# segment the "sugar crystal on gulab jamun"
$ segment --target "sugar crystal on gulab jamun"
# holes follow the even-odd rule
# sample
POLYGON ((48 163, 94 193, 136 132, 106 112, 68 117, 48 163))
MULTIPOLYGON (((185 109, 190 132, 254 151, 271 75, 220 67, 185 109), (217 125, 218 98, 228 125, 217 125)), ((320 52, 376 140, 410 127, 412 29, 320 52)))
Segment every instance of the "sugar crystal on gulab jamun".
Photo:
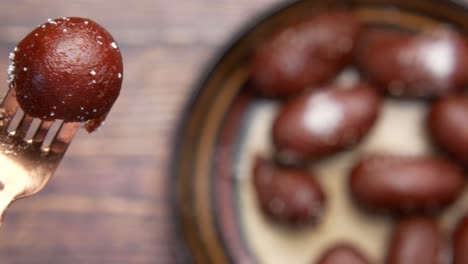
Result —
POLYGON ((122 83, 123 73, 123 66, 121 53, 115 41, 108 31, 90 19, 75 17, 65 17, 52 20, 50 18, 47 23, 40 25, 22 40, 10 55, 9 80, 10 88, 16 90, 17 99, 20 106, 27 115, 47 121, 58 119, 68 122, 87 122, 86 127, 90 132, 96 129, 105 118, 119 95, 122 83))

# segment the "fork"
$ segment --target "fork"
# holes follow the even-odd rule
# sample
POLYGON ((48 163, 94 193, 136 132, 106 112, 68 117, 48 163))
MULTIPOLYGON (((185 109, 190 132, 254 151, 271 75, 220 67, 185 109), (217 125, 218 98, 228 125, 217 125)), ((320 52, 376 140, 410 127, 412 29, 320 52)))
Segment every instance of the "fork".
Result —
POLYGON ((14 89, 10 89, 0 104, 0 227, 6 211, 10 204, 16 200, 32 195, 42 190, 51 178, 59 164, 73 138, 80 126, 80 122, 68 123, 59 120, 53 121, 41 121, 24 114, 19 105, 16 98, 16 93, 14 89))

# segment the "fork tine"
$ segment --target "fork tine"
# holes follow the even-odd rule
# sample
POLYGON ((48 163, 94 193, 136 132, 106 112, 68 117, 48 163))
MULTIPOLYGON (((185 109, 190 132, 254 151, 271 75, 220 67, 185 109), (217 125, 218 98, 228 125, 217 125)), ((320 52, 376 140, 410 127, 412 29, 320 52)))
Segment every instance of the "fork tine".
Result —
POLYGON ((52 141, 56 136, 59 131, 63 125, 64 124, 63 120, 55 120, 50 128, 48 129, 47 134, 43 141, 41 146, 41 150, 44 152, 48 152, 50 149, 50 145, 52 141))
POLYGON ((19 105, 16 99, 16 90, 14 89, 10 89, 6 95, 3 99, 3 100, 0 104, 0 108, 4 108, 7 115, 10 116, 10 117, 14 115, 17 110, 19 106, 19 105))
POLYGON ((42 144, 42 143, 46 137, 49 129, 52 126, 53 122, 54 121, 43 121, 41 124, 33 137, 33 142, 37 144, 42 144))
POLYGON ((10 89, 0 103, 0 133, 5 133, 9 132, 7 131, 10 125, 10 123, 13 119, 13 117, 19 107, 18 103, 16 99, 16 93, 14 89, 10 89))
POLYGON ((79 123, 81 122, 74 122, 72 123, 63 123, 61 127, 56 135, 52 141, 50 145, 50 151, 54 152, 55 153, 65 153, 70 143, 73 139, 76 133, 79 129, 81 124, 79 123))
MULTIPOLYGON (((0 107, 4 107, 4 105, 7 100, 8 96, 10 96, 14 93, 15 93, 17 92, 13 89, 8 89, 6 93, 3 95, 5 96, 0 99, 0 107)), ((15 96, 16 98, 16 95, 15 96)))
POLYGON ((33 117, 32 117, 28 115, 24 115, 19 124, 16 130, 16 133, 17 137, 24 139, 26 135, 30 127, 33 120, 33 117))
POLYGON ((24 116, 24 112, 20 109, 22 108, 18 108, 11 118, 11 120, 9 120, 8 131, 10 135, 14 135, 16 134, 16 130, 22 120, 24 116))

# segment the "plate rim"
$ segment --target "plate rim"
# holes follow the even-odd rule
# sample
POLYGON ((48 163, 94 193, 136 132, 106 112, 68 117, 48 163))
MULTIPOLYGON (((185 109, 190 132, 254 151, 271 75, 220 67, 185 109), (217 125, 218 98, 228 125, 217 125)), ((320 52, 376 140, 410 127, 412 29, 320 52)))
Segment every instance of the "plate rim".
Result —
POLYGON ((185 241, 180 221, 181 215, 179 206, 179 197, 176 183, 178 172, 178 158, 183 148, 181 139, 183 138, 187 122, 190 118, 192 109, 199 98, 206 84, 215 71, 222 62, 226 54, 236 46, 244 36, 255 29, 257 25, 279 12, 304 0, 289 0, 281 2, 269 7, 265 10, 261 10, 255 13, 234 30, 234 32, 214 53, 203 68, 199 76, 188 95, 179 114, 179 118, 175 130, 175 135, 172 140, 172 147, 169 164, 169 182, 171 215, 171 219, 175 222, 174 226, 175 236, 175 243, 177 247, 177 253, 181 254, 182 263, 193 263, 193 256, 190 248, 185 241))

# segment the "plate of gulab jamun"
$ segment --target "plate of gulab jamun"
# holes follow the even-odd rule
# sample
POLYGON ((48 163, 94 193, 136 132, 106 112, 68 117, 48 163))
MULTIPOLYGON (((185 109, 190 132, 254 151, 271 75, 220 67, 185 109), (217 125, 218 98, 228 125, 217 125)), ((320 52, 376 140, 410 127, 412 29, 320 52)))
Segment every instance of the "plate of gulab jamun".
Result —
POLYGON ((468 157, 468 7, 460 2, 420 0, 408 1, 333 0, 321 1, 304 0, 285 3, 267 12, 242 31, 220 55, 196 88, 183 114, 176 138, 172 164, 174 210, 181 244, 186 248, 187 261, 197 263, 331 264, 386 263, 390 264, 421 263, 468 263, 468 191, 466 187, 468 157))

